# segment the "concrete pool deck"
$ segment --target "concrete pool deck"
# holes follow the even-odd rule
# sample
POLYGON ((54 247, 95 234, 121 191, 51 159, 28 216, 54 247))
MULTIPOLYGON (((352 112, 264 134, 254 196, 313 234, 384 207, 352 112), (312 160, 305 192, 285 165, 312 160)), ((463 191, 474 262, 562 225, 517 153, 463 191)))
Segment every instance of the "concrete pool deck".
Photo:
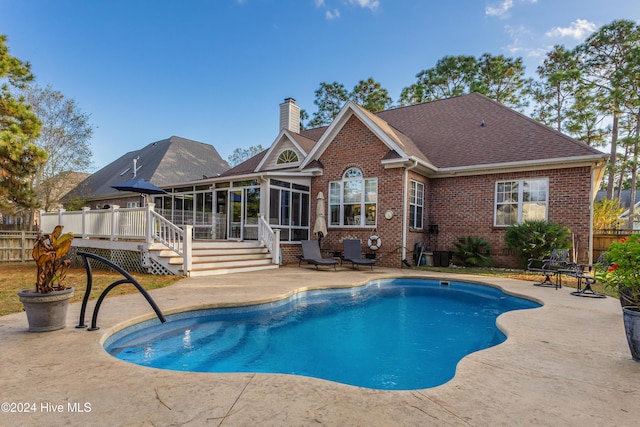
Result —
MULTIPOLYGON (((544 304, 543 308, 505 313, 497 322, 509 337, 504 344, 466 356, 459 364, 454 378, 446 384, 430 389, 407 391, 386 391, 365 389, 312 378, 289 375, 185 373, 145 368, 115 359, 103 350, 102 341, 121 326, 153 317, 153 311, 140 294, 114 297, 104 300, 98 321, 99 331, 76 330, 80 304, 72 304, 65 329, 47 333, 28 333, 25 313, 0 317, 0 351, 2 363, 0 390, 0 425, 15 426, 50 425, 176 426, 335 425, 389 426, 394 425, 469 426, 563 425, 570 426, 637 426, 640 419, 640 364, 631 359, 624 332, 621 309, 618 300, 581 298, 570 295, 571 288, 543 288, 518 280, 451 274, 417 272, 405 269, 346 269, 316 271, 313 267, 286 266, 276 270, 184 279, 169 287, 149 292, 165 314, 189 309, 278 299, 299 289, 360 284, 380 277, 420 277, 470 281, 495 285, 511 293, 536 299, 544 304)), ((89 324, 94 307, 91 303, 86 316, 89 324)))

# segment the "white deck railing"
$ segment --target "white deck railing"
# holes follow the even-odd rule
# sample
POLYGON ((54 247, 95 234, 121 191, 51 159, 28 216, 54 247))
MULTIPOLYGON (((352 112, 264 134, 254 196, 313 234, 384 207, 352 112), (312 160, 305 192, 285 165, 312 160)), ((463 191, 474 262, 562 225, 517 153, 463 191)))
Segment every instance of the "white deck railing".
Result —
POLYGON ((192 226, 188 225, 181 229, 154 211, 155 204, 149 203, 146 207, 132 208, 121 208, 115 204, 108 209, 94 210, 86 207, 79 211, 66 211, 62 209, 56 212, 40 212, 40 229, 46 233, 51 232, 58 225, 64 226, 64 232, 71 232, 82 239, 99 238, 113 240, 141 240, 150 245, 157 241, 162 243, 183 257, 183 268, 187 276, 191 270, 192 262, 191 256, 192 250, 192 226))
MULTIPOLYGON (((114 205, 108 209, 92 210, 86 207, 79 211, 66 211, 62 209, 57 212, 40 212, 40 228, 44 233, 49 233, 58 225, 64 225, 64 232, 71 232, 82 239, 99 238, 113 240, 142 240, 149 246, 156 242, 160 242, 178 254, 183 257, 183 268, 187 276, 192 269, 192 249, 193 225, 186 225, 182 228, 172 223, 154 210, 156 204, 150 203, 146 207, 132 208, 124 208, 114 205)), ((258 240, 267 247, 272 256, 272 261, 275 265, 280 263, 280 229, 272 229, 261 213, 258 222, 258 240)))
POLYGON ((151 208, 147 211, 148 215, 147 219, 148 231, 146 234, 147 238, 147 242, 150 246, 154 241, 159 241, 183 257, 183 267, 186 272, 191 271, 192 261, 192 225, 185 225, 184 230, 172 223, 162 216, 157 213, 151 208))
POLYGON ((66 211, 62 208, 57 212, 40 212, 40 229, 44 232, 51 232, 59 224, 64 226, 64 232, 71 232, 76 236, 83 238, 102 238, 112 240, 126 239, 131 240, 146 240, 146 211, 153 208, 150 203, 148 207, 134 208, 119 208, 116 204, 109 209, 97 210, 92 210, 86 207, 79 211, 66 211))
POLYGON ((259 214, 258 227, 258 238, 268 249, 272 256, 272 260, 273 264, 280 264, 280 230, 278 229, 273 230, 266 220, 263 214, 259 214))

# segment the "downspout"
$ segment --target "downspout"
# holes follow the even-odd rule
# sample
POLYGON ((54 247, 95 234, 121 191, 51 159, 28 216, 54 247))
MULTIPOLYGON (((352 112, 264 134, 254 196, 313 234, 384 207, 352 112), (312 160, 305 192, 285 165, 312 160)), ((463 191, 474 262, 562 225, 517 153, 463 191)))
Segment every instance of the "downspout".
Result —
POLYGON ((407 231, 408 197, 408 189, 409 191, 408 182, 408 174, 409 170, 414 169, 418 164, 418 160, 414 160, 414 164, 411 166, 405 168, 404 175, 403 207, 402 216, 402 261, 406 260, 407 252, 407 231))
POLYGON ((594 231, 593 224, 594 208, 594 204, 601 178, 596 178, 596 172, 602 177, 601 171, 606 166, 606 162, 598 164, 594 165, 591 169, 591 192, 590 197, 589 220, 589 228, 588 251, 588 264, 593 264, 593 241, 594 231))
POLYGON ((589 220, 589 227, 588 250, 588 257, 587 264, 593 264, 593 237, 594 231, 593 227, 594 205, 594 198, 596 190, 594 189, 595 173, 595 167, 592 167, 591 172, 591 192, 590 197, 589 220))

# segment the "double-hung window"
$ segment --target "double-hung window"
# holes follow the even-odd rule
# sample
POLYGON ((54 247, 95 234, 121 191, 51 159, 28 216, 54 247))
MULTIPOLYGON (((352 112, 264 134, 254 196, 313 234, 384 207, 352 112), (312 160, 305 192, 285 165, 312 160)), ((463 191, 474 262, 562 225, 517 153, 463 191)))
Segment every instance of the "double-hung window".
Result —
POLYGON ((495 206, 494 225, 499 226, 508 226, 521 223, 530 220, 546 220, 548 209, 548 193, 549 183, 547 178, 535 179, 500 181, 496 181, 495 195, 495 206))
POLYGON ((411 179, 410 184, 409 228, 422 229, 423 227, 424 194, 424 184, 411 179))
POLYGON ((372 227, 376 225, 377 195, 378 191, 377 178, 364 178, 362 172, 357 168, 350 168, 344 174, 341 181, 330 182, 329 187, 329 203, 330 213, 329 224, 334 226, 372 227))

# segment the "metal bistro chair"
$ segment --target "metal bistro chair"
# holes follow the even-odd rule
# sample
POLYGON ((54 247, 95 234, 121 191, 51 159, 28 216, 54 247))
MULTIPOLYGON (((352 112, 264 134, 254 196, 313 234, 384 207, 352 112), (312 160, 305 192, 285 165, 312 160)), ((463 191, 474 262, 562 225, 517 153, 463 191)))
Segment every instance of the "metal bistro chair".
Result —
POLYGON ((562 287, 560 275, 569 267, 569 249, 553 249, 549 258, 541 259, 528 259, 527 271, 539 272, 544 275, 544 279, 540 282, 533 284, 536 286, 548 286, 555 287, 556 290, 562 287))
POLYGON ((575 296, 598 298, 605 298, 606 295, 596 292, 592 289, 592 285, 596 283, 596 273, 598 269, 606 269, 610 266, 606 260, 606 252, 603 252, 599 257, 595 264, 582 264, 570 263, 567 270, 563 271, 567 276, 577 278, 577 290, 570 293, 575 296))

